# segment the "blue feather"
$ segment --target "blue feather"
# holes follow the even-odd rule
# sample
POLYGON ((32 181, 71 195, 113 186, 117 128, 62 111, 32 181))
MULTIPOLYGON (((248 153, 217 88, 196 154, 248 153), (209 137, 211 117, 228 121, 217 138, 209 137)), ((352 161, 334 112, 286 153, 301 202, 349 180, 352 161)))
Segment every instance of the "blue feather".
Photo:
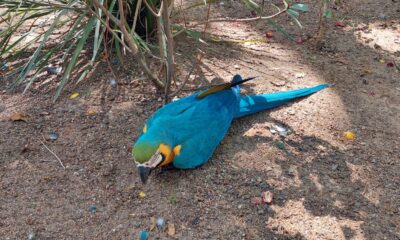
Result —
POLYGON ((239 101, 239 109, 235 114, 234 118, 238 118, 256 113, 257 112, 277 107, 287 103, 292 100, 310 95, 330 86, 327 84, 322 84, 317 86, 309 88, 305 88, 291 91, 283 92, 270 93, 257 95, 244 96, 240 97, 239 101))

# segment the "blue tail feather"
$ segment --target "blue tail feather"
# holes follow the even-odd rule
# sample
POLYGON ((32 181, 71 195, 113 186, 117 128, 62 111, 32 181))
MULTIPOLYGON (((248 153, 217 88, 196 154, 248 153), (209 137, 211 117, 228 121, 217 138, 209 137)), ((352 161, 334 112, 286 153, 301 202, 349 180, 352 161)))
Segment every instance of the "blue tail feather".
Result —
POLYGON ((239 111, 235 114, 235 118, 237 118, 253 114, 257 112, 269 109, 280 106, 292 100, 310 95, 323 89, 324 89, 330 86, 327 84, 323 84, 313 87, 283 92, 270 93, 266 94, 255 95, 245 96, 240 97, 240 106, 239 111))

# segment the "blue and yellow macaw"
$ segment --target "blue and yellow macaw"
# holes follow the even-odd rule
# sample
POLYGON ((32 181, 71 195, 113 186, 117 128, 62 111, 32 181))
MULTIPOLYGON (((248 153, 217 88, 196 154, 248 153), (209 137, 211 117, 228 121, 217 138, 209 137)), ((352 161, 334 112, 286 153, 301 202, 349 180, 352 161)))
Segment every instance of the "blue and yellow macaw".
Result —
POLYGON ((254 78, 243 79, 240 75, 235 75, 231 82, 212 87, 204 91, 197 92, 191 95, 170 103, 157 110, 150 119, 146 123, 140 136, 133 147, 132 153, 142 182, 146 183, 148 176, 153 169, 173 164, 174 167, 182 169, 196 168, 207 162, 220 142, 224 137, 230 127, 232 120, 264 110, 280 106, 294 99, 307 96, 328 87, 328 85, 324 84, 313 87, 290 91, 266 94, 245 96, 240 95, 240 84, 241 84, 254 78))

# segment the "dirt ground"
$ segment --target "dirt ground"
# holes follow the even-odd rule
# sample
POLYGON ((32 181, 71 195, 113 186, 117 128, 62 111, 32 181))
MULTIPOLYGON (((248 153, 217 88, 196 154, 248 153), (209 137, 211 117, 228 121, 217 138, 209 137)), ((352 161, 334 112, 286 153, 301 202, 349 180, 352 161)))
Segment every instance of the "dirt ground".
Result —
MULTIPOLYGON (((145 120, 162 104, 161 97, 142 76, 135 63, 130 59, 124 64, 113 64, 117 77, 117 87, 110 86, 109 80, 113 78, 105 62, 101 62, 88 80, 77 86, 69 86, 58 102, 53 104, 54 82, 37 82, 25 96, 19 91, 12 93, 5 90, 10 80, 1 79, 0 94, 0 239, 27 239, 29 234, 34 234, 35 239, 138 239, 140 229, 148 229, 151 239, 234 239, 400 239, 400 74, 394 63, 400 64, 400 2, 396 0, 389 1, 355 0, 339 2, 334 11, 336 18, 328 23, 326 41, 322 49, 315 49, 310 41, 298 44, 289 41, 264 22, 238 23, 212 23, 207 31, 230 41, 211 41, 198 45, 204 55, 192 83, 217 79, 230 80, 233 74, 239 73, 245 77, 258 76, 257 80, 244 86, 244 94, 280 91, 311 86, 322 83, 334 83, 335 85, 310 97, 283 107, 237 120, 209 162, 197 170, 174 170, 152 175, 147 185, 141 184, 130 154, 131 147, 143 127, 145 120), (275 195, 271 204, 254 205, 250 200, 264 191, 270 191, 275 195), (175 226, 175 233, 151 228, 153 218, 163 217, 169 225, 175 226), (274 125, 286 126, 292 133, 284 137, 270 131, 274 125), (266 42, 235 42, 231 40, 262 39, 267 31, 273 31, 273 37, 266 42), (10 121, 10 117, 15 111, 27 114, 27 121, 10 121), (355 141, 343 140, 342 133, 349 130, 357 135, 355 141), (51 131, 60 135, 56 141, 45 140, 51 131), (67 98, 75 91, 81 94, 74 101, 67 98), (65 166, 65 170, 56 158, 47 148, 56 154, 65 166), (345 27, 335 26, 335 21, 344 21, 345 27), (144 192, 146 197, 140 197, 139 192, 144 192)), ((299 17, 304 27, 302 32, 285 16, 279 18, 279 22, 295 35, 304 39, 316 33, 319 8, 312 7, 310 12, 299 17)), ((194 41, 182 35, 176 38, 178 77, 183 78, 187 72, 194 56, 194 41)), ((211 16, 250 17, 249 11, 238 8, 236 2, 224 2, 211 7, 211 16)), ((207 7, 199 7, 185 17, 189 20, 204 19, 207 7)), ((313 7, 316 1, 306 1, 313 7)), ((182 21, 183 16, 176 16, 177 21, 182 21)), ((185 91, 180 96, 192 93, 185 91)))

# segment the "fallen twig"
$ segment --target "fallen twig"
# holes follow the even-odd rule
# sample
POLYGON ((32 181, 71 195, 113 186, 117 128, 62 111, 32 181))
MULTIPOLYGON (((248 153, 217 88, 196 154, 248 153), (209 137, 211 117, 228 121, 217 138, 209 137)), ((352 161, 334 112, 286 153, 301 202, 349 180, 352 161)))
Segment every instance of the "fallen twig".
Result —
POLYGON ((45 148, 55 157, 56 157, 56 158, 60 164, 63 168, 64 169, 66 169, 63 163, 59 157, 50 149, 48 148, 46 144, 42 141, 40 141, 45 148))
MULTIPOLYGON (((226 18, 208 19, 207 21, 199 22, 191 26, 194 26, 206 24, 213 22, 249 22, 261 20, 271 19, 276 17, 284 13, 289 9, 289 5, 287 4, 285 4, 285 8, 284 8, 276 13, 268 16, 261 16, 250 18, 226 18)), ((285 0, 284 3, 286 3, 285 0)))

